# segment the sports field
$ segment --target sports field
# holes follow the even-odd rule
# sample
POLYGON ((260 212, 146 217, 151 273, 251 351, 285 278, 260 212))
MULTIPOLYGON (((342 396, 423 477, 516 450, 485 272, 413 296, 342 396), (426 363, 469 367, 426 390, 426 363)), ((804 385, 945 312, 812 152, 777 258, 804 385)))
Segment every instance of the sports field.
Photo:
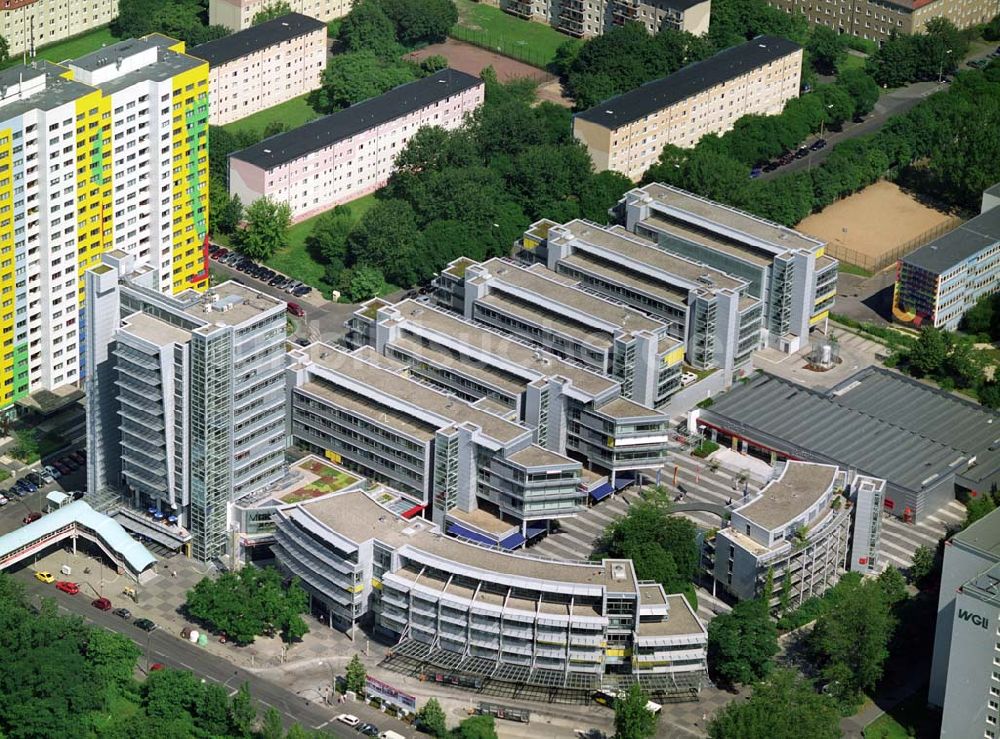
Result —
POLYGON ((831 256, 870 271, 877 271, 895 262, 898 258, 958 225, 959 219, 924 205, 893 183, 880 181, 857 193, 829 206, 819 213, 809 216, 796 226, 797 230, 828 242, 827 253, 831 256))

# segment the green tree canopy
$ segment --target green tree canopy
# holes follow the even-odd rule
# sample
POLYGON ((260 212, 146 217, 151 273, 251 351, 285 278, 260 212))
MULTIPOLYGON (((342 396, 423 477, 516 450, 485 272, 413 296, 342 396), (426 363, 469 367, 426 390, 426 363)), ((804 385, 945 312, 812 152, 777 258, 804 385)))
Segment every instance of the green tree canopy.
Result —
POLYGON ((695 574, 699 555, 694 524, 687 518, 669 515, 664 507, 645 502, 631 504, 627 514, 606 528, 601 547, 613 558, 632 558, 638 578, 654 580, 661 583, 668 592, 677 592, 689 587, 695 574))
POLYGON ((253 202, 245 211, 246 226, 237 232, 235 240, 239 250, 255 261, 265 261, 276 253, 288 246, 288 230, 291 224, 291 209, 287 203, 279 203, 265 197, 253 202))
POLYGON ((446 716, 439 702, 435 698, 431 698, 417 711, 416 718, 417 726, 422 731, 440 739, 448 735, 446 716))
POLYGON ((812 28, 806 47, 809 53, 810 61, 817 73, 824 75, 836 75, 839 64, 847 57, 847 48, 844 37, 832 28, 826 26, 818 25, 812 28))
POLYGON ((395 35, 400 43, 409 46, 442 42, 447 38, 448 33, 458 20, 458 12, 453 0, 379 0, 383 9, 395 26, 395 35))
POLYGON ((854 104, 854 115, 859 116, 866 116, 873 110, 879 98, 880 94, 878 85, 873 78, 862 69, 845 69, 838 75, 836 84, 844 88, 850 96, 854 104))
POLYGON ((840 715, 833 701, 827 696, 817 692, 811 684, 792 671, 783 669, 774 671, 767 680, 756 685, 750 698, 746 701, 736 700, 729 703, 713 718, 708 728, 710 739, 800 739, 805 736, 811 739, 838 739, 841 735, 839 725, 840 715))
POLYGON ((309 104, 320 113, 331 113, 354 104, 382 94, 398 86, 416 80, 415 66, 394 58, 384 58, 371 51, 360 51, 353 53, 342 53, 331 57, 323 73, 321 87, 310 93, 309 104))
POLYGON ((267 5, 261 10, 254 15, 251 25, 255 26, 268 21, 282 16, 291 13, 292 9, 287 0, 276 0, 267 5))
POLYGON ((367 673, 364 665, 360 659, 359 655, 355 654, 349 662, 346 668, 346 689, 360 696, 364 695, 367 673))
POLYGON ((498 739, 494 718, 489 715, 476 715, 462 721, 454 731, 453 734, 456 739, 498 739))
POLYGON ((363 52, 379 57, 392 57, 397 53, 395 30, 393 23, 384 11, 382 3, 377 0, 364 0, 353 4, 351 10, 341 22, 338 38, 347 52, 363 52))
POLYGON ((373 267, 382 272, 389 281, 402 286, 410 286, 430 276, 433 271, 432 266, 423 260, 423 241, 413 209, 408 202, 399 200, 380 200, 367 212, 348 238, 348 252, 352 264, 373 267))
POLYGON ((647 704, 651 701, 648 695, 638 684, 633 683, 625 694, 614 702, 614 709, 615 739, 647 739, 656 735, 658 716, 647 710, 647 704))
POLYGON ((340 275, 339 289, 343 299, 350 303, 359 303, 378 296, 386 290, 386 283, 384 275, 377 267, 361 265, 355 268, 344 270, 340 275))
POLYGON ((771 672, 774 657, 778 653, 777 628, 771 619, 767 605, 763 600, 749 600, 738 603, 730 613, 717 616, 709 625, 708 642, 709 667, 724 685, 750 684, 765 677, 771 672))

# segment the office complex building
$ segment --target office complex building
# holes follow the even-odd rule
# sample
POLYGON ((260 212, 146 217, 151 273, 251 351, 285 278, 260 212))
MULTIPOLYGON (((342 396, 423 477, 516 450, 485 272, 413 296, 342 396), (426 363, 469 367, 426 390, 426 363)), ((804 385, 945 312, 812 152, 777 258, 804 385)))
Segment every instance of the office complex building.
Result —
POLYGON ((668 252, 706 264, 749 283, 746 293, 761 300, 762 314, 762 344, 791 354, 809 345, 809 332, 815 328, 825 328, 836 298, 838 261, 826 255, 823 242, 783 226, 670 186, 651 184, 628 192, 618 206, 626 229, 654 242, 668 252))
POLYGON ((526 19, 549 24, 561 31, 577 37, 592 37, 629 22, 640 22, 651 35, 665 28, 688 32, 700 36, 708 32, 711 12, 711 0, 499 0, 500 7, 508 13, 526 19))
POLYGON ((281 508, 276 512, 275 553, 280 568, 299 577, 316 605, 328 612, 330 623, 346 630, 363 618, 372 620, 377 631, 395 643, 388 658, 390 668, 397 659, 428 672, 444 672, 482 684, 487 682, 546 700, 566 689, 583 695, 603 687, 614 691, 636 679, 655 698, 694 699, 706 679, 707 631, 683 596, 666 594, 660 584, 638 581, 631 560, 606 560, 589 564, 557 562, 495 551, 442 536, 429 521, 402 519, 376 502, 378 496, 355 491, 281 508))
POLYGON ((578 286, 645 312, 666 324, 669 335, 682 341, 687 362, 698 370, 721 368, 727 386, 736 374, 750 364, 752 353, 762 345, 762 305, 760 299, 749 294, 749 282, 693 260, 667 252, 648 239, 636 235, 620 226, 605 227, 586 221, 576 220, 563 225, 542 221, 533 224, 521 240, 522 255, 545 265, 556 273, 576 281, 578 286))
POLYGON ((726 49, 705 60, 687 66, 667 77, 649 82, 636 89, 605 101, 574 116, 574 136, 587 147, 597 171, 615 170, 637 181, 656 162, 665 146, 693 147, 705 134, 726 132, 744 115, 770 115, 780 113, 786 102, 799 95, 803 49, 793 42, 779 37, 761 36, 743 44, 726 49))
POLYGON ((358 310, 349 321, 348 342, 354 346, 372 346, 383 356, 404 363, 412 376, 534 429, 537 445, 582 461, 593 476, 586 475, 583 486, 591 498, 599 500, 612 492, 615 486, 631 481, 631 471, 658 466, 666 459, 669 418, 621 396, 622 382, 506 336, 487 327, 410 300, 391 306, 377 299, 358 310))
POLYGON ((118 518, 121 524, 172 548, 190 544, 189 552, 203 561, 226 553, 228 544, 228 510, 230 503, 253 494, 282 477, 285 469, 285 303, 236 282, 227 282, 203 293, 192 290, 170 297, 159 292, 156 269, 116 249, 104 257, 107 262, 86 272, 88 333, 87 380, 88 489, 93 492, 118 491, 125 507, 118 518), (134 512, 151 510, 175 517, 176 527, 160 526, 134 512))
POLYGON ((420 127, 435 126, 450 130, 458 127, 483 102, 484 84, 479 78, 451 69, 446 69, 433 75, 396 88, 384 94, 267 139, 256 145, 230 155, 229 194, 239 196, 244 205, 264 197, 290 205, 293 220, 297 221, 374 191, 384 185, 392 173, 396 157, 420 127))
POLYGON ((831 28, 842 34, 846 34, 874 41, 880 44, 894 34, 905 34, 922 32, 930 20, 940 17, 948 19, 961 30, 990 21, 1000 10, 996 0, 822 0, 768 0, 769 4, 788 13, 803 14, 810 23, 831 28))
POLYGON ((303 95, 319 87, 327 58, 327 28, 324 22, 296 13, 290 13, 228 36, 191 48, 190 55, 209 62, 210 121, 211 125, 223 125, 303 95))
POLYGON ((812 389, 763 372, 746 383, 736 383, 730 391, 714 396, 710 407, 695 409, 689 416, 689 430, 697 429, 722 444, 772 462, 792 458, 837 466, 886 481, 883 509, 908 521, 922 521, 958 495, 983 494, 1000 482, 1000 435, 997 431, 1000 416, 991 409, 887 370, 871 367, 859 371, 832 389, 812 389))
MULTIPOLYGON (((252 27, 254 17, 259 13, 269 9, 278 3, 273 0, 208 0, 209 25, 222 25, 234 31, 239 31, 252 27)), ((292 12, 302 14, 319 20, 325 23, 345 16, 350 12, 352 5, 351 0, 286 0, 287 4, 292 12)))
POLYGON ((436 281, 436 298, 441 306, 492 327, 619 380, 625 397, 647 407, 663 404, 680 386, 681 362, 684 355, 684 341, 670 336, 666 324, 620 303, 615 303, 575 287, 573 282, 539 265, 523 267, 511 261, 497 258, 479 264, 462 257, 448 265, 436 281))
POLYGON ((774 583, 771 606, 776 606, 783 597, 794 606, 821 594, 835 583, 850 561, 863 560, 862 572, 876 572, 879 528, 871 526, 870 517, 862 519, 858 538, 861 545, 856 557, 848 554, 853 504, 849 504, 850 498, 859 498, 868 513, 886 481, 860 476, 852 480, 848 472, 833 465, 788 461, 768 484, 733 505, 729 522, 715 537, 712 577, 719 586, 740 600, 761 596, 770 572, 774 583))
POLYGON ((520 547, 528 537, 546 532, 549 520, 578 513, 587 495, 581 488, 581 463, 534 443, 532 430, 478 405, 443 393, 407 376, 406 366, 365 346, 350 353, 322 343, 291 351, 287 376, 290 437, 299 445, 398 490, 416 504, 431 508, 433 520, 449 533, 509 549, 520 547))
POLYGON ((7 409, 30 392, 78 383, 83 365, 81 352, 84 332, 82 274, 113 246, 136 256, 154 269, 157 289, 167 293, 202 287, 208 279, 202 245, 207 231, 207 64, 183 53, 183 44, 157 35, 121 42, 61 66, 44 62, 12 67, 0 73, 0 159, 6 172, 0 180, 0 199, 6 200, 6 215, 0 221, 0 240, 5 258, 0 271, 0 287, 7 297, 0 318, 3 352, 0 358, 0 408, 7 409))
POLYGON ((7 41, 9 54, 13 57, 26 52, 32 56, 37 49, 109 24, 118 14, 118 0, 6 0, 0 8, 0 35, 7 41))
POLYGON ((1000 710, 1000 512, 993 511, 946 542, 940 588, 928 702, 942 709, 941 738, 946 739, 964 739, 968 737, 996 738, 999 732, 1000 710))
MULTIPOLYGON (((1000 207, 991 207, 964 224, 923 246, 899 260, 893 300, 893 318, 917 326, 928 325, 947 330, 956 330, 966 312, 972 308, 980 298, 1000 291, 1000 207)), ((987 191, 984 195, 984 207, 994 205, 987 191)))

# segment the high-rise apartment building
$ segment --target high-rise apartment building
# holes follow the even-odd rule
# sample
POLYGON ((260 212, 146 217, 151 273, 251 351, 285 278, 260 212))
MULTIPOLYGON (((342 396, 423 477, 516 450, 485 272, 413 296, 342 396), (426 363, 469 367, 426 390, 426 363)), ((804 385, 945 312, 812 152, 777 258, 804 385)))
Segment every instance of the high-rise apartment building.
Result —
MULTIPOLYGON (((233 31, 240 31, 251 27, 255 16, 260 12, 276 5, 275 0, 209 0, 209 24, 225 26, 233 31)), ((351 0, 286 0, 291 12, 300 13, 317 19, 325 23, 347 15, 353 6, 351 0)))
POLYGON ((203 287, 208 279, 202 245, 207 231, 207 78, 208 64, 183 54, 183 43, 155 35, 138 40, 125 41, 60 66, 42 61, 7 69, 0 74, 0 201, 4 201, 4 214, 0 215, 0 285, 5 307, 0 312, 0 410, 32 392, 80 382, 83 365, 83 270, 99 263, 102 254, 114 247, 135 256, 156 271, 156 290, 168 293, 203 287))
POLYGON ((5 0, 0 7, 0 35, 8 42, 8 52, 12 57, 26 52, 30 53, 37 49, 109 24, 118 14, 118 0, 5 0))
POLYGON ((499 0, 499 6, 508 13, 526 19, 549 24, 563 32, 578 37, 594 37, 629 22, 640 22, 651 35, 665 28, 688 32, 700 36, 708 32, 711 12, 711 0, 499 0))
POLYGON ((723 204, 711 201, 677 188, 654 183, 628 192, 619 204, 620 215, 627 229, 654 242, 665 251, 705 264, 748 282, 747 294, 760 299, 763 311, 762 344, 792 354, 808 345, 810 332, 816 327, 825 327, 837 293, 838 260, 825 255, 825 243, 797 231, 723 204))
POLYGON ((88 489, 93 492, 117 491, 125 507, 118 518, 126 528, 146 534, 165 544, 190 545, 191 555, 206 560, 227 552, 229 504, 252 495, 283 476, 285 468, 285 303, 235 282, 226 282, 203 293, 191 290, 172 296, 160 293, 155 268, 115 249, 105 257, 106 262, 86 272, 86 309, 88 321, 87 380, 88 489), (168 527, 134 514, 151 509, 177 519, 168 527))
POLYGON ((727 132, 744 115, 773 115, 781 112, 786 102, 799 95, 803 49, 792 41, 774 36, 761 36, 741 45, 722 50, 710 58, 689 65, 672 74, 605 101, 574 116, 573 135, 586 146, 597 171, 614 170, 638 181, 657 160, 667 144, 686 148, 693 147, 706 134, 727 132))

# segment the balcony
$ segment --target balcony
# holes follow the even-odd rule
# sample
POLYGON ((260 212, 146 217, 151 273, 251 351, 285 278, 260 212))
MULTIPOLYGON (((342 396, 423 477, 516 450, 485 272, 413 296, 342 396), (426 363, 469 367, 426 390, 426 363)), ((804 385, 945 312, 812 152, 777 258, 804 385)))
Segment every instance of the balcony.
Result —
POLYGON ((532 6, 531 2, 523 0, 510 0, 502 6, 505 11, 520 18, 529 19, 532 17, 532 6))
POLYGON ((633 0, 616 0, 612 6, 612 23, 615 25, 623 25, 627 22, 637 20, 639 12, 639 3, 633 0))

